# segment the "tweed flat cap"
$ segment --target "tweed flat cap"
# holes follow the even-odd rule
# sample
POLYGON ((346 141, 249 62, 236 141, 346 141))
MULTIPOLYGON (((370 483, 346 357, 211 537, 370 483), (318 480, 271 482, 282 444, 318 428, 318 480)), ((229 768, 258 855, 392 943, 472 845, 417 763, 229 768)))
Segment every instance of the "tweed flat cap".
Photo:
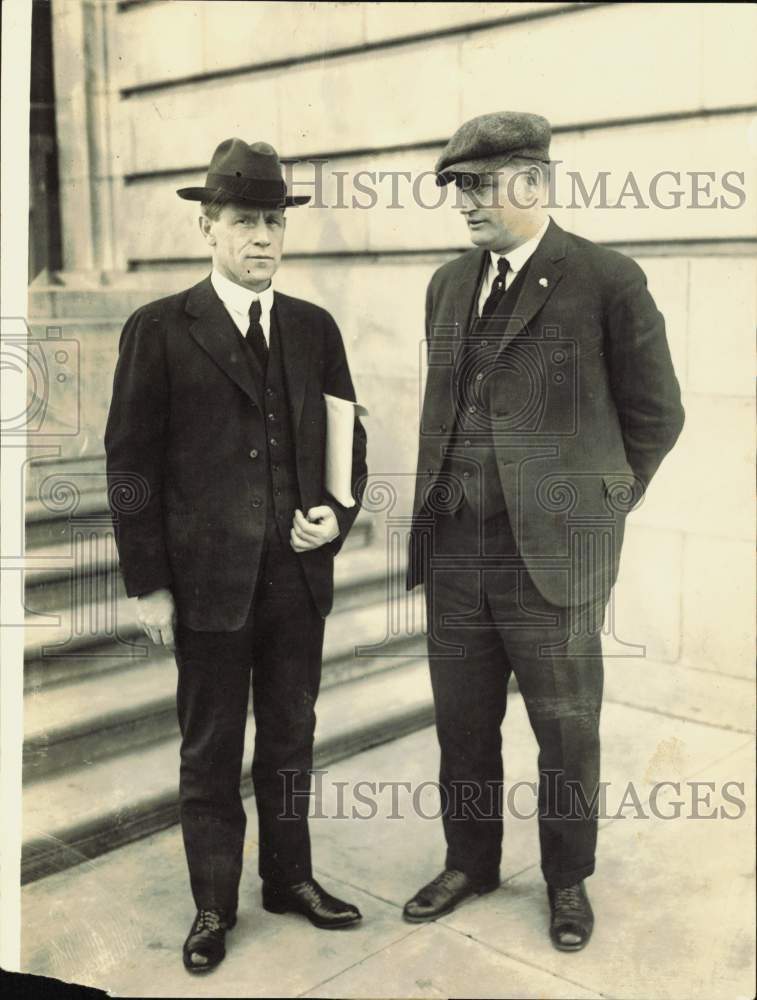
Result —
POLYGON ((435 166, 437 185, 444 186, 460 174, 479 174, 499 169, 515 156, 519 156, 548 161, 551 126, 545 117, 529 113, 504 111, 481 115, 466 122, 457 130, 445 147, 435 166))

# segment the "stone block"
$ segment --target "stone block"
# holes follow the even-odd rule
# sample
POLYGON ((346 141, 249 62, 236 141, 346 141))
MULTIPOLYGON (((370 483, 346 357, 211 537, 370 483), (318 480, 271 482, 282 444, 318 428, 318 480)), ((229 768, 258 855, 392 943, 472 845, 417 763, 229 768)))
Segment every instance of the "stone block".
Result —
POLYGON ((281 75, 281 146, 288 156, 343 150, 367 149, 432 140, 444 141, 460 123, 460 82, 456 74, 459 40, 453 37, 373 51, 369 57, 356 55, 294 66, 281 75))
POLYGON ((531 12, 553 9, 557 11, 571 5, 563 3, 520 2, 516 3, 488 2, 472 2, 464 3, 438 2, 429 8, 419 3, 395 4, 372 3, 363 5, 365 20, 365 40, 369 43, 458 27, 463 31, 466 25, 479 24, 499 18, 522 16, 531 12))
POLYGON ((648 288, 665 320, 666 332, 675 371, 682 389, 687 387, 687 297, 689 286, 689 274, 692 263, 684 257, 640 257, 636 255, 635 259, 647 276, 648 288))
POLYGON ((252 65, 328 52, 337 49, 359 45, 363 39, 363 4, 315 4, 243 3, 214 0, 212 4, 198 3, 203 10, 204 49, 202 67, 204 71, 215 71, 237 66, 252 65))
POLYGON ((726 238, 751 239, 757 224, 753 156, 748 137, 749 114, 732 115, 589 130, 576 139, 572 159, 558 167, 556 190, 558 205, 577 205, 572 222, 576 233, 598 242, 637 241, 664 242, 668 240, 726 238), (724 182, 745 192, 741 195, 731 193, 725 188, 724 182), (583 195, 575 176, 580 177, 591 199, 583 195), (601 200, 603 173, 606 196, 601 200), (715 177, 694 176, 708 172, 715 177))
POLYGON ((124 87, 173 79, 200 72, 203 67, 203 3, 190 1, 178 4, 136 5, 115 13, 115 30, 117 49, 112 60, 118 85, 124 87))
POLYGON ((754 376, 753 367, 755 327, 757 323, 757 257, 706 257, 692 260, 689 293, 688 355, 689 389, 695 392, 753 398, 754 376))
POLYGON ((679 659, 681 639, 681 587, 683 548, 683 537, 680 532, 639 528, 630 525, 624 543, 618 580, 611 596, 604 625, 610 632, 603 644, 606 657, 628 658, 628 669, 634 670, 633 659, 642 658, 671 663, 679 659))
POLYGON ((683 659, 692 666, 729 675, 750 678, 754 677, 754 594, 755 590, 754 547, 752 542, 706 536, 688 536, 685 540, 683 586, 683 659))
POLYGON ((754 415, 751 400, 699 395, 689 393, 684 396, 686 421, 679 441, 664 461, 639 508, 630 515, 631 523, 638 526, 666 527, 688 533, 746 540, 753 537, 753 479, 754 415))
POLYGON ((757 9, 751 4, 730 3, 727 8, 727 17, 723 6, 704 4, 700 5, 703 27, 704 46, 701 50, 704 56, 699 77, 703 105, 708 108, 735 106, 754 100, 757 89, 757 61, 754 57, 754 39, 757 34, 757 9))
POLYGON ((575 124, 671 112, 697 107, 699 95, 691 83, 693 51, 696 70, 700 64, 701 16, 695 4, 655 7, 654 31, 632 6, 610 5, 512 25, 502 25, 469 34, 462 42, 459 83, 462 96, 461 121, 503 105, 497 94, 507 95, 504 106, 526 109, 543 114, 554 124, 575 124), (660 86, 660 66, 665 68, 665 86, 660 86))
POLYGON ((133 148, 124 168, 124 173, 134 173, 167 170, 200 171, 203 178, 213 152, 219 142, 232 136, 238 136, 249 141, 262 140, 274 145, 282 155, 279 131, 279 76, 270 72, 251 76, 196 83, 176 89, 162 90, 132 97, 124 102, 123 108, 131 123, 133 148))

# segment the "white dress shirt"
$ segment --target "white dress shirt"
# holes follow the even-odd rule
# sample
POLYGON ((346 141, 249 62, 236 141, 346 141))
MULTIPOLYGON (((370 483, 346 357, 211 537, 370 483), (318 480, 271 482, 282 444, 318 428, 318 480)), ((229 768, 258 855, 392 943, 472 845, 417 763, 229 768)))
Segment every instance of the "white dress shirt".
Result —
POLYGON ((261 310, 260 322, 266 342, 270 347, 270 315, 273 304, 274 294, 272 282, 266 289, 259 293, 250 290, 234 282, 227 278, 214 268, 211 274, 211 283, 226 309, 243 336, 247 334, 250 325, 249 314, 251 303, 256 300, 260 300, 261 310))
POLYGON ((491 291, 493 283, 498 274, 498 260, 502 257, 508 260, 509 266, 505 279, 505 289, 509 288, 519 273, 533 254, 544 235, 549 224, 549 219, 547 219, 537 233, 529 240, 505 254, 490 252, 488 267, 483 280, 478 302, 478 314, 480 318, 485 303, 491 291))

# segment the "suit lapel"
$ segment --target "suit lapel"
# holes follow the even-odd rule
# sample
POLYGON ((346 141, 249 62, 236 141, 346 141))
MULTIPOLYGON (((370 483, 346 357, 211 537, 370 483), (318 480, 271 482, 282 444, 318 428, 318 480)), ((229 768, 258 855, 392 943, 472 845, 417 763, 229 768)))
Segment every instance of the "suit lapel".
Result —
POLYGON ((191 336, 219 367, 256 405, 260 406, 260 388, 250 368, 245 351, 239 339, 239 333, 220 299, 215 292, 209 277, 191 289, 187 301, 186 310, 193 318, 189 326, 191 336))
POLYGON ((292 300, 287 296, 275 292, 272 320, 277 325, 279 345, 289 400, 293 429, 296 434, 303 408, 312 339, 297 313, 292 307, 292 300))
POLYGON ((465 336, 471 328, 472 324, 477 313, 477 298, 479 293, 484 266, 488 263, 488 251, 479 250, 463 259, 464 265, 458 283, 455 298, 455 311, 456 319, 460 326, 461 336, 465 336))
POLYGON ((455 405, 454 374, 463 340, 472 322, 483 264, 486 256, 485 251, 475 250, 460 258, 460 274, 455 277, 453 286, 448 289, 434 316, 435 327, 430 330, 427 348, 427 374, 423 405, 423 428, 427 433, 438 434, 441 424, 451 428, 454 421, 455 405))
MULTIPOLYGON (((543 307, 555 289, 562 277, 562 261, 565 256, 565 234, 551 219, 549 225, 541 241, 530 259, 523 283, 515 303, 502 312, 506 325, 501 336, 500 352, 507 348, 515 336, 528 326, 533 318, 543 307)), ((500 307, 504 307, 504 302, 500 302, 500 307)), ((499 308, 494 315, 499 315, 499 308)))

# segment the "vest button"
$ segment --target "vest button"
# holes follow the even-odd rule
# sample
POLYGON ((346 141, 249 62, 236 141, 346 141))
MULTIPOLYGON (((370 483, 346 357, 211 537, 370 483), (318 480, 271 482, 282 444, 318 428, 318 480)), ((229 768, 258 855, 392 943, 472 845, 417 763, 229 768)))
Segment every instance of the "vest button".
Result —
POLYGON ((277 446, 278 443, 276 438, 272 437, 271 436, 270 441, 271 446, 277 446))
POLYGON ((261 506, 261 502, 259 498, 255 496, 252 500, 252 507, 254 508, 258 508, 261 506))
POLYGON ((471 414, 475 414, 476 412, 476 407, 474 406, 469 406, 468 408, 468 412, 471 414))
POLYGON ((467 470, 463 472, 463 478, 467 480, 468 479, 470 479, 471 475, 471 473, 467 470))
POLYGON ((275 414, 273 413, 268 413, 268 419, 271 420, 275 420, 275 414))
POLYGON ((470 439, 466 439, 464 442, 464 446, 466 447, 470 447, 471 446, 471 442, 470 439))
POLYGON ((259 453, 257 449, 253 448, 249 453, 250 458, 255 459, 258 457, 259 453))
POLYGON ((272 470, 275 474, 276 473, 279 471, 279 465, 277 464, 273 464, 272 466, 272 470))
POLYGON ((270 397, 274 396, 274 391, 270 388, 266 388, 266 395, 270 397))
POLYGON ((281 489, 278 488, 274 490, 276 496, 280 496, 281 494, 281 489))
POLYGON ((482 381, 484 377, 483 373, 478 372, 475 377, 476 381, 482 381))
POLYGON ((487 340, 483 340, 482 342, 481 340, 480 346, 481 348, 485 348, 488 347, 489 342, 487 340))

